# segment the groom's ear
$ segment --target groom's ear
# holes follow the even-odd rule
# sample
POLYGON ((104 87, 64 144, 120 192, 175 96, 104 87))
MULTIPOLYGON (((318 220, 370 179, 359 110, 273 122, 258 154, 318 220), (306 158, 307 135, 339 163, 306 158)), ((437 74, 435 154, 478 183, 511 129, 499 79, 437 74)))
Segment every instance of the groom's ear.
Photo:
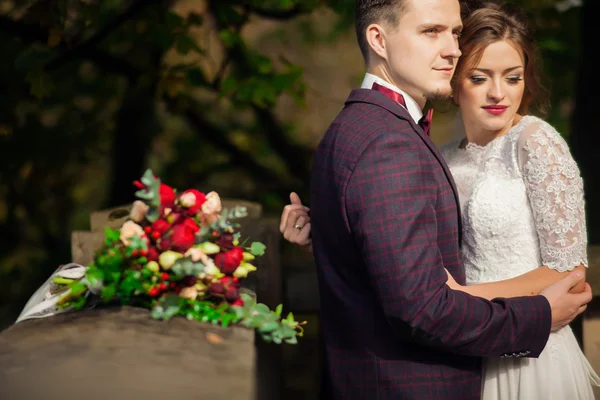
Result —
POLYGON ((378 24, 370 24, 367 28, 365 33, 366 41, 370 48, 370 52, 371 52, 387 61, 388 56, 387 53, 387 45, 386 36, 384 28, 378 24))

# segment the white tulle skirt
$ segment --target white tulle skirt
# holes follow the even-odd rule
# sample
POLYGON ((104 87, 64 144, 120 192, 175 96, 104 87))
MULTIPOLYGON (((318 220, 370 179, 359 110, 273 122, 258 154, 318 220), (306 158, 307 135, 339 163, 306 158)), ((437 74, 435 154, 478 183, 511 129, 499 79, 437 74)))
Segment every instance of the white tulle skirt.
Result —
POLYGON ((551 334, 545 348, 539 358, 508 358, 486 359, 484 363, 484 373, 482 383, 482 400, 594 400, 592 385, 600 387, 600 378, 594 371, 581 350, 571 328, 567 326, 556 332, 551 334))

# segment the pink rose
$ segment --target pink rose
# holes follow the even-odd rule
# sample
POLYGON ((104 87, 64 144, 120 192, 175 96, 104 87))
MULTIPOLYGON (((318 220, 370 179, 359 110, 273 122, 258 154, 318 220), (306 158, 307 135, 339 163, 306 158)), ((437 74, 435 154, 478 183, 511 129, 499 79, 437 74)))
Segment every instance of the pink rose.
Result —
POLYGON ((130 212, 130 219, 135 222, 139 223, 143 221, 150 207, 143 202, 139 200, 136 200, 133 204, 132 208, 130 212))
POLYGON ((120 230, 120 239, 124 245, 128 246, 131 242, 131 238, 137 235, 140 237, 144 237, 145 235, 143 228, 139 225, 132 221, 126 221, 123 225, 120 230))
POLYGON ((209 262, 209 258, 201 249, 192 247, 192 248, 188 249, 186 253, 184 255, 191 258, 193 262, 197 262, 200 261, 204 264, 207 265, 209 262))

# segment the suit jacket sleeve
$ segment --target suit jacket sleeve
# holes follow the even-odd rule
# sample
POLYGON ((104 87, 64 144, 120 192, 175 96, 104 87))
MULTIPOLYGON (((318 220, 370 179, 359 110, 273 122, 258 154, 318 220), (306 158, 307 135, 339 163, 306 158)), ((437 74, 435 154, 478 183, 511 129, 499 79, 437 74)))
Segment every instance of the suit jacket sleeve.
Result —
POLYGON ((347 184, 345 201, 348 221, 358 247, 365 260, 371 281, 387 319, 396 332, 408 332, 413 339, 426 345, 464 355, 496 357, 510 353, 536 358, 544 348, 551 329, 551 313, 548 301, 542 296, 536 296, 490 301, 449 289, 445 283, 447 279, 441 254, 437 244, 437 224, 435 207, 438 187, 434 179, 430 150, 413 138, 394 133, 380 135, 365 147, 355 165, 347 184))

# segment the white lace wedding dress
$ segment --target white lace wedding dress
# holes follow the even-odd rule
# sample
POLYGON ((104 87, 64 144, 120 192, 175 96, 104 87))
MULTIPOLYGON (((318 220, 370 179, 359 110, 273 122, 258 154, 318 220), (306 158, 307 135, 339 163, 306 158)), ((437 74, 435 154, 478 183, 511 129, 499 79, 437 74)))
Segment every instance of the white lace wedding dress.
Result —
MULTIPOLYGON (((525 116, 507 133, 482 147, 469 143, 463 137, 442 146, 442 153, 450 168, 459 193, 463 222, 463 257, 468 284, 472 284, 504 280, 518 276, 542 265, 560 271, 568 271, 581 264, 587 265, 587 236, 584 213, 583 183, 577 166, 564 140, 553 127, 537 117, 525 116)), ((539 358, 501 358, 484 360, 482 400, 584 400, 594 399, 591 385, 600 385, 600 381, 582 352, 569 326, 551 334, 546 346, 539 358)))

